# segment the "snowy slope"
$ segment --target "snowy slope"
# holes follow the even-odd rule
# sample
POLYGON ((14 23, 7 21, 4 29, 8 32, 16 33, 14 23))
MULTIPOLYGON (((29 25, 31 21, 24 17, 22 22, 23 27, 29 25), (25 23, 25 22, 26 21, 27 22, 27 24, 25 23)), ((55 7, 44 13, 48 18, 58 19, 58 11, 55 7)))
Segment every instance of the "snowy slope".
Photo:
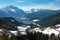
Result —
POLYGON ((43 31, 42 32, 42 33, 51 35, 53 32, 56 36, 60 33, 59 32, 52 28, 49 27, 47 28, 43 31))
POLYGON ((48 27, 42 31, 42 33, 51 35, 53 33, 57 36, 59 33, 60 35, 60 24, 55 25, 55 28, 48 27))
POLYGON ((60 35, 60 23, 59 25, 55 25, 55 28, 49 27, 43 29, 43 30, 39 28, 35 28, 30 30, 32 32, 36 31, 37 32, 42 32, 44 34, 48 34, 50 36, 53 32, 57 37, 59 33, 60 35), (58 26, 58 27, 57 28, 57 26, 58 26))

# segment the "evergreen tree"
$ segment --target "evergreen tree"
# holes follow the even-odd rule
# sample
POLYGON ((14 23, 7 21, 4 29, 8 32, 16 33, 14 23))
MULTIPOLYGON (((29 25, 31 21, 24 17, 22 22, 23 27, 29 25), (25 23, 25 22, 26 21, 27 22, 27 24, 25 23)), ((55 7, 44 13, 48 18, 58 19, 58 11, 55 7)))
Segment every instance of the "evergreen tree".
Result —
POLYGON ((56 40, 55 35, 53 32, 50 37, 50 40, 56 40))
POLYGON ((17 40, 17 36, 15 35, 11 35, 10 40, 17 40))

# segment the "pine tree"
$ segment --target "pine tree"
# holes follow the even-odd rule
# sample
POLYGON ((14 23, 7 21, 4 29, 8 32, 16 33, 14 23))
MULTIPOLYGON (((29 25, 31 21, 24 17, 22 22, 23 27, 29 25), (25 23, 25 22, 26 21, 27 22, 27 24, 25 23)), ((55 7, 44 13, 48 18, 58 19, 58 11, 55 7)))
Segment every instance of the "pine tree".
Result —
POLYGON ((56 40, 55 35, 53 32, 50 37, 50 40, 56 40))
POLYGON ((11 35, 10 40, 17 40, 17 36, 15 35, 11 35))

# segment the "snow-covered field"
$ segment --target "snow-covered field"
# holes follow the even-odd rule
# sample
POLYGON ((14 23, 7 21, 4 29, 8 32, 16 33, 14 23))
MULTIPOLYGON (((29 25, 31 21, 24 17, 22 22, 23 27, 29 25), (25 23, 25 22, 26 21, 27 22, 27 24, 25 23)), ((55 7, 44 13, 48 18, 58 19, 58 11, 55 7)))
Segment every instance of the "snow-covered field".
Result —
MULTIPOLYGON (((54 27, 50 27, 44 28, 42 31, 42 29, 38 27, 36 28, 31 28, 33 29, 29 28, 32 26, 25 26, 27 27, 18 26, 17 29, 19 30, 15 31, 10 30, 8 33, 10 36, 12 34, 17 35, 18 33, 18 32, 22 35, 26 35, 27 33, 26 32, 27 28, 29 32, 34 32, 32 33, 37 32, 43 32, 41 33, 51 35, 53 32, 57 37, 60 33, 60 24, 55 25, 54 27)), ((0 35, 1 33, 2 31, 3 33, 3 29, 0 29, 0 35)))

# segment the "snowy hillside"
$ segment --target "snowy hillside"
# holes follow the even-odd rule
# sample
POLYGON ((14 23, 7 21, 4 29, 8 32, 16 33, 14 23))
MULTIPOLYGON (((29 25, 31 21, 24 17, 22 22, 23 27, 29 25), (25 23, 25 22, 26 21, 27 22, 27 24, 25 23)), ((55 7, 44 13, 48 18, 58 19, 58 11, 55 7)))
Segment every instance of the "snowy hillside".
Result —
POLYGON ((34 30, 36 31, 39 32, 42 32, 44 34, 52 35, 50 34, 54 33, 57 37, 60 33, 60 24, 58 24, 52 27, 43 28, 45 29, 42 31, 42 29, 37 29, 39 30, 41 31, 34 30))

